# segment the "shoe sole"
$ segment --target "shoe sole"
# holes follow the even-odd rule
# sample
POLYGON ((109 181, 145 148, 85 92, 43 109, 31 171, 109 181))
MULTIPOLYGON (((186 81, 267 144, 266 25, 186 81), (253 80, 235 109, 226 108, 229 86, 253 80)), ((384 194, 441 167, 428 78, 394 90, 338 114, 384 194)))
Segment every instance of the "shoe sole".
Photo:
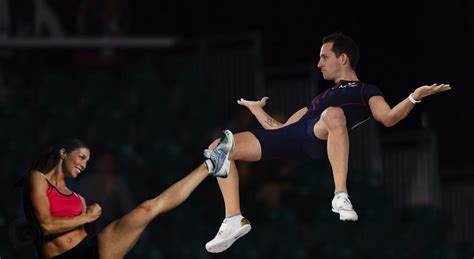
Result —
POLYGON ((232 132, 228 130, 224 130, 229 133, 227 136, 228 138, 229 136, 232 144, 230 149, 228 153, 229 154, 231 154, 233 152, 235 145, 234 136, 232 132))
POLYGON ((358 220, 358 216, 354 210, 354 213, 347 212, 349 211, 339 210, 339 211, 332 208, 332 211, 335 213, 339 214, 341 222, 342 221, 356 221, 358 220), (355 213, 355 218, 354 216, 355 213))
POLYGON ((206 250, 211 253, 220 253, 226 250, 231 246, 232 246, 234 242, 248 233, 251 229, 251 225, 246 224, 248 225, 245 225, 238 231, 236 235, 228 238, 214 245, 209 247, 206 244, 206 250))
POLYGON ((230 134, 225 134, 229 142, 232 143, 229 152, 227 152, 224 164, 221 168, 216 174, 216 176, 220 177, 225 178, 229 175, 230 172, 224 173, 226 170, 226 168, 230 169, 230 164, 229 157, 232 152, 233 152, 235 144, 233 134, 228 130, 224 131, 229 133, 230 134))

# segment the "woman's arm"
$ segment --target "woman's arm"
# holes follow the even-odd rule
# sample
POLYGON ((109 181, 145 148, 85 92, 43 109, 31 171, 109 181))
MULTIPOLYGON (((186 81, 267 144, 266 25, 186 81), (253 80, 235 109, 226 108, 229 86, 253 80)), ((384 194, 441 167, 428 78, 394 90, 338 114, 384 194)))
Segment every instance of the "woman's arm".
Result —
POLYGON ((31 206, 33 214, 35 217, 44 236, 46 236, 63 233, 74 229, 85 224, 96 220, 101 215, 101 208, 96 204, 88 207, 85 213, 78 216, 67 218, 62 218, 52 217, 50 211, 49 212, 50 206, 47 196, 48 183, 46 181, 43 175, 37 171, 32 171, 27 180, 28 196, 29 202, 31 206))

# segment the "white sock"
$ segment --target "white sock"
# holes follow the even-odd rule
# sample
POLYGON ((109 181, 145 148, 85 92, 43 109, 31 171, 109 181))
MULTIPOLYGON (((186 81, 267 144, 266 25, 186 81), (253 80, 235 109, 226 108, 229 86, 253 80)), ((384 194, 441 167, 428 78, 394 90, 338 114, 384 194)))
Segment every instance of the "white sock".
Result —
POLYGON ((233 216, 227 217, 226 216, 225 221, 228 222, 240 222, 243 217, 241 214, 238 214, 233 216))
POLYGON ((206 159, 208 160, 205 160, 205 162, 208 168, 208 173, 209 173, 214 170, 214 166, 211 160, 210 159, 206 159))
POLYGON ((337 196, 344 193, 348 196, 348 195, 347 191, 336 191, 335 190, 334 195, 337 196))

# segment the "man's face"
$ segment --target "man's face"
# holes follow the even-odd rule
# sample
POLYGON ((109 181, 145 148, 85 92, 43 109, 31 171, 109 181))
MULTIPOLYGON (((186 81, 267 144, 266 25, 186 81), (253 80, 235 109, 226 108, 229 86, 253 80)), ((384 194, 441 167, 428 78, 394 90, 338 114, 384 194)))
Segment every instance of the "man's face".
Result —
POLYGON ((329 43, 324 43, 321 48, 320 55, 320 59, 318 63, 317 67, 320 68, 322 73, 325 80, 330 80, 334 81, 338 78, 340 77, 342 68, 340 61, 332 50, 333 42, 327 42, 329 43))

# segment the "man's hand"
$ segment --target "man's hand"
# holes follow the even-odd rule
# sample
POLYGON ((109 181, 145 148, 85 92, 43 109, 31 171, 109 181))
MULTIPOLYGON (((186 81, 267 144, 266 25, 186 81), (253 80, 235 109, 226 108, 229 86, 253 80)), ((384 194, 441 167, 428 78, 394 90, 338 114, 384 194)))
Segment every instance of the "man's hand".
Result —
POLYGON ((424 98, 425 97, 438 93, 446 91, 451 90, 451 88, 449 84, 434 84, 430 85, 425 85, 417 88, 412 95, 412 97, 416 100, 420 100, 424 98))
POLYGON ((100 217, 101 213, 101 207, 96 203, 89 206, 87 206, 86 212, 86 216, 88 216, 90 221, 88 222, 92 222, 96 220, 100 217))
POLYGON ((251 107, 255 106, 264 107, 266 105, 266 101, 270 98, 266 97, 263 97, 261 100, 257 101, 252 101, 246 100, 242 98, 239 100, 237 100, 237 102, 238 104, 246 107, 250 109, 251 107))

